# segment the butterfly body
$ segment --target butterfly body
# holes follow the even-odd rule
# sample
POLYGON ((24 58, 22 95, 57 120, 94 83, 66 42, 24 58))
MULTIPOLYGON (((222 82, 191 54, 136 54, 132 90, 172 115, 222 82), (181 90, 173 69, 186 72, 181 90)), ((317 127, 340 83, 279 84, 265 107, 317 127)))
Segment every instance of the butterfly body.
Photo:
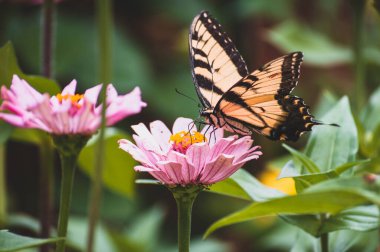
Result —
POLYGON ((268 63, 251 73, 248 72, 246 64, 233 43, 217 21, 206 12, 201 12, 193 21, 190 28, 189 41, 189 46, 193 80, 195 85, 197 94, 203 107, 200 113, 207 123, 234 133, 242 135, 250 135, 254 132, 264 135, 273 140, 285 140, 296 141, 305 131, 311 131, 312 126, 322 124, 315 120, 309 112, 309 108, 302 99, 290 94, 298 82, 303 55, 301 52, 294 52, 274 60, 268 63))

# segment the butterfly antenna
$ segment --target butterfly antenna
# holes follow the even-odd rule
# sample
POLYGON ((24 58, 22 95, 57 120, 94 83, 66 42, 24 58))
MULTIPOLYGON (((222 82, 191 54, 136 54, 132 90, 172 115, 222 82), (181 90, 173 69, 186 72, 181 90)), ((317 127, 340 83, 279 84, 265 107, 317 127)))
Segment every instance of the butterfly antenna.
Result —
POLYGON ((189 99, 197 104, 199 108, 199 103, 193 98, 188 95, 185 94, 180 91, 176 88, 175 89, 176 93, 177 93, 189 99))

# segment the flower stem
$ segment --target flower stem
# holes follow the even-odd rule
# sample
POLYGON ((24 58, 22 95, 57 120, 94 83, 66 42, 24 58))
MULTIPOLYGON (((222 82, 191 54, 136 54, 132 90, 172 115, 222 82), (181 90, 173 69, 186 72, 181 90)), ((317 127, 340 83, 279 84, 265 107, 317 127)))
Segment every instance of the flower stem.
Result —
MULTIPOLYGON (((71 199, 73 183, 74 179, 75 167, 78 156, 81 151, 91 136, 89 135, 52 135, 53 140, 54 144, 57 149, 60 156, 61 162, 62 175, 61 182, 61 191, 60 206, 58 222, 58 228, 57 232, 59 237, 66 237, 67 231, 68 222, 71 199)), ((56 252, 65 252, 65 239, 57 242, 56 252)))
MULTIPOLYGON (((40 173, 39 184, 40 193, 39 191, 40 205, 40 218, 41 228, 40 233, 41 237, 46 238, 50 237, 51 226, 52 220, 52 206, 53 198, 54 178, 54 174, 53 170, 54 164, 54 156, 53 147, 50 140, 47 136, 43 136, 43 142, 39 145, 40 166, 41 168, 40 173)), ((40 251, 49 251, 50 245, 47 244, 40 247, 40 251)))
MULTIPOLYGON (((71 199, 73 183, 74 179, 75 171, 75 166, 77 159, 78 155, 74 153, 70 155, 64 155, 60 154, 62 169, 61 192, 60 206, 58 224, 58 228, 57 232, 59 237, 66 237, 71 199)), ((57 244, 56 252, 65 252, 65 240, 60 240, 57 244)))
MULTIPOLYGON (((328 240, 329 233, 325 232, 327 233, 323 233, 320 238, 321 250, 321 252, 327 252, 329 251, 328 240)), ((323 224, 326 218, 326 214, 321 214, 320 216, 321 224, 323 224)))
POLYGON ((191 227, 191 223, 192 207, 196 197, 201 190, 203 190, 203 187, 196 186, 184 187, 178 186, 174 188, 169 188, 172 192, 177 204, 178 218, 178 252, 189 252, 190 248, 191 227))
POLYGON ((104 153, 105 149, 104 136, 106 124, 106 90, 107 85, 111 80, 111 72, 112 67, 111 63, 112 59, 111 47, 112 27, 112 4, 110 0, 96 0, 98 21, 99 37, 99 43, 100 57, 99 61, 100 65, 100 79, 103 84, 100 96, 102 103, 102 114, 101 112, 102 119, 96 153, 95 171, 91 192, 89 207, 89 222, 87 242, 87 251, 92 252, 93 250, 95 233, 97 221, 99 217, 99 207, 101 203, 101 194, 102 176, 104 164, 104 153))
POLYGON ((353 47, 354 65, 355 77, 354 94, 355 109, 358 110, 361 108, 365 101, 365 61, 363 55, 363 49, 364 29, 363 31, 364 15, 365 5, 366 1, 358 0, 351 0, 351 4, 353 12, 354 18, 353 16, 354 22, 353 47))
POLYGON ((53 39, 54 17, 55 13, 54 6, 54 0, 44 0, 43 8, 42 25, 42 74, 48 78, 52 78, 53 69, 52 65, 53 53, 53 39))
POLYGON ((5 151, 4 144, 0 144, 0 229, 4 224, 5 226, 7 211, 6 187, 5 170, 5 151))

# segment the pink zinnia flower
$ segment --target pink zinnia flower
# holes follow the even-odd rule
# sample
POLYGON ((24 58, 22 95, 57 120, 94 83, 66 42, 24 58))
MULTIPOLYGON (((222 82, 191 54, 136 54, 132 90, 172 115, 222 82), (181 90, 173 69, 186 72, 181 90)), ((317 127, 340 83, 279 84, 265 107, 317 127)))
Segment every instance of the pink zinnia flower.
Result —
POLYGON ((206 127, 198 133, 196 127, 191 119, 183 118, 178 118, 175 122, 171 131, 160 121, 155 121, 150 124, 150 130, 142 123, 132 126, 133 130, 137 133, 133 137, 136 144, 124 139, 119 140, 119 147, 130 154, 143 165, 135 166, 136 171, 148 172, 154 177, 164 184, 171 185, 208 185, 226 179, 242 166, 248 161, 254 159, 258 159, 262 153, 258 150, 260 146, 252 146, 253 140, 249 137, 236 138, 238 136, 223 137, 223 130, 206 127))
MULTIPOLYGON (((64 88, 63 92, 51 97, 47 94, 41 94, 28 84, 25 80, 21 80, 18 76, 14 75, 10 89, 2 85, 1 92, 1 96, 3 100, 1 107, 0 118, 13 125, 25 128, 37 128, 56 135, 74 134, 89 135, 95 133, 100 126, 101 118, 101 105, 97 105, 98 96, 101 89, 101 84, 87 90, 82 94, 76 94, 76 81, 74 80, 64 88)), ((138 87, 128 94, 119 96, 113 86, 110 83, 107 87, 107 104, 106 117, 107 125, 112 125, 127 116, 138 113, 147 105, 141 101, 141 93, 138 87)))

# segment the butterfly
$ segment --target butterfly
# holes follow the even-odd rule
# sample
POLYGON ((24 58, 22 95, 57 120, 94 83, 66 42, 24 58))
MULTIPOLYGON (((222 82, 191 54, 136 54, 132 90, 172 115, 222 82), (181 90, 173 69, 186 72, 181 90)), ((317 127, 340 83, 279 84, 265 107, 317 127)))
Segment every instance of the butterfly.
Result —
POLYGON ((254 132, 261 134, 272 140, 285 140, 296 141, 305 131, 311 131, 312 126, 324 123, 316 121, 309 111, 309 107, 304 103, 303 99, 290 94, 293 89, 297 84, 300 74, 300 68, 303 58, 302 52, 294 52, 271 61, 253 72, 249 73, 245 62, 232 41, 216 20, 207 11, 203 11, 194 18, 190 27, 189 38, 189 47, 192 75, 198 97, 202 105, 200 115, 205 118, 206 123, 225 130, 242 135, 250 135, 254 132))

